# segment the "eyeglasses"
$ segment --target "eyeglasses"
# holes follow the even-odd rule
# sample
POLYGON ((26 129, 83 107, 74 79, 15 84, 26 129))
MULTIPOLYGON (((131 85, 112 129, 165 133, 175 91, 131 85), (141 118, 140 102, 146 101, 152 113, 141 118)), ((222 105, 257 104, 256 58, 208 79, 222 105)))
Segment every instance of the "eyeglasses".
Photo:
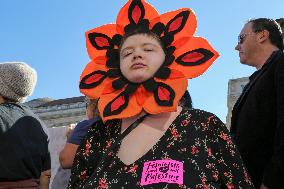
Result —
POLYGON ((250 35, 255 34, 262 31, 263 30, 255 30, 257 31, 242 34, 238 36, 238 44, 242 44, 245 40, 246 36, 250 35))
POLYGON ((242 44, 245 40, 246 36, 251 35, 256 33, 253 32, 249 32, 251 33, 245 33, 238 36, 238 44, 242 44))

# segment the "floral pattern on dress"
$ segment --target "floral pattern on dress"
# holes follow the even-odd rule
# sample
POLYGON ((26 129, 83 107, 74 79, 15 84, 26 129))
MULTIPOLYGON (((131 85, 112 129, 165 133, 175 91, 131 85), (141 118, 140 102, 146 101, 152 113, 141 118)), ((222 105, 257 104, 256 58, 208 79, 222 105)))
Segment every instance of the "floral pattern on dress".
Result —
POLYGON ((121 120, 117 120, 107 121, 104 125, 101 120, 91 127, 88 132, 85 140, 80 146, 75 157, 74 164, 68 187, 69 189, 80 188, 149 188, 168 189, 172 188, 203 189, 218 189, 222 188, 233 189, 247 189, 254 188, 250 178, 243 164, 235 145, 232 140, 226 127, 215 115, 201 110, 183 108, 179 116, 174 120, 165 133, 153 147, 143 156, 130 165, 126 165, 116 156, 118 148, 115 148, 110 154, 104 155, 109 147, 115 142, 115 138, 119 135, 121 128, 121 120), (175 160, 183 163, 183 184, 169 183, 162 182, 141 186, 141 176, 144 162, 157 160, 175 160), (104 156, 103 160, 100 159, 104 156))

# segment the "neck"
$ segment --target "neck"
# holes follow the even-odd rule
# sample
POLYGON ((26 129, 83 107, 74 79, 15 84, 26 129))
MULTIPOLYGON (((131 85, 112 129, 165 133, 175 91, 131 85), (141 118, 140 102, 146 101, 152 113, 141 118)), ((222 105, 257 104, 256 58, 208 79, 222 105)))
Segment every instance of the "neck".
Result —
MULTIPOLYGON (((178 106, 176 111, 174 112, 163 112, 158 114, 154 114, 148 115, 150 116, 145 119, 147 123, 148 121, 152 122, 154 121, 162 122, 171 118, 171 117, 175 117, 181 112, 182 108, 181 106, 178 106)), ((134 122, 140 117, 146 114, 145 110, 144 112, 143 110, 140 114, 129 118, 122 119, 122 121, 121 130, 124 131, 126 129, 134 122)), ((162 124, 161 127, 163 127, 166 125, 162 124)), ((162 128, 158 128, 162 130, 164 129, 162 128)))
POLYGON ((279 50, 278 48, 273 45, 268 45, 270 46, 262 47, 264 48, 260 49, 260 52, 256 54, 260 55, 257 57, 256 58, 256 62, 254 67, 258 70, 262 68, 262 67, 266 62, 270 56, 271 56, 273 52, 279 50))
POLYGON ((5 103, 6 102, 4 98, 1 96, 0 97, 0 104, 5 103))

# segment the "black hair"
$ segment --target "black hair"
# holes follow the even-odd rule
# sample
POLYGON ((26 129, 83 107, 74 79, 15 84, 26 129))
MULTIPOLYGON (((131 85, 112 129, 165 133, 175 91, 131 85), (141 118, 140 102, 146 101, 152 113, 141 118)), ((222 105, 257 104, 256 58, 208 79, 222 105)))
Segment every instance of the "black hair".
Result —
POLYGON ((252 19, 248 21, 248 23, 252 23, 252 30, 255 32, 259 32, 265 30, 266 30, 269 32, 269 36, 270 42, 281 50, 283 50, 284 48, 283 40, 282 36, 282 32, 280 27, 275 20, 267 18, 259 18, 255 19, 252 19))
POLYGON ((191 97, 187 89, 184 94, 180 100, 180 104, 182 107, 186 107, 190 109, 193 108, 192 101, 191 97))
POLYGON ((121 42, 119 46, 119 53, 121 50, 121 48, 124 43, 128 37, 135 35, 145 35, 151 37, 157 41, 158 41, 158 42, 164 51, 165 53, 165 46, 161 39, 160 38, 157 34, 151 31, 144 31, 138 30, 134 30, 133 32, 125 34, 122 38, 121 42))

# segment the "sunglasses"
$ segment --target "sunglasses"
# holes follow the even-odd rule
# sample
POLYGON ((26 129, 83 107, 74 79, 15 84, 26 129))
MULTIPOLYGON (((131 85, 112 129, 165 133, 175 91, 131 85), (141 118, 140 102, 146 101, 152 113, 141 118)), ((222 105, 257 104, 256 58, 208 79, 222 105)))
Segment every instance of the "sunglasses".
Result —
POLYGON ((241 34, 238 36, 238 44, 242 44, 245 40, 248 35, 256 34, 257 33, 263 30, 258 30, 254 32, 252 32, 241 34))
POLYGON ((252 32, 250 33, 245 33, 238 36, 238 44, 242 44, 245 40, 246 36, 251 35, 256 33, 252 32))

